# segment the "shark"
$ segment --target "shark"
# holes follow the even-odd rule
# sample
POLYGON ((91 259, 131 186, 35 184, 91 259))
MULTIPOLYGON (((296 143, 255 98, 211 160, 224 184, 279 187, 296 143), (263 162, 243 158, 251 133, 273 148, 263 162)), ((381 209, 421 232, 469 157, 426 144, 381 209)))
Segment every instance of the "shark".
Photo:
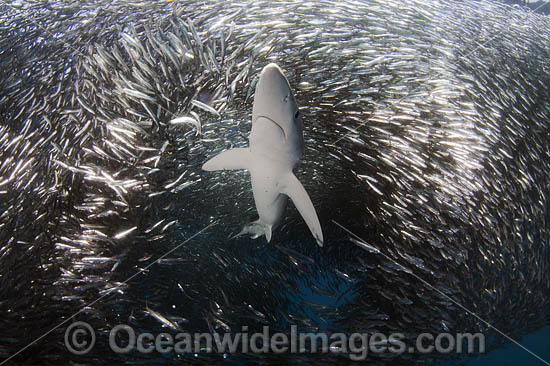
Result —
POLYGON ((262 69, 255 91, 252 114, 252 126, 249 138, 249 147, 225 150, 204 163, 202 169, 206 171, 231 170, 246 169, 250 174, 253 195, 259 218, 245 226, 237 236, 248 234, 254 239, 264 235, 269 243, 273 230, 281 223, 289 198, 298 210, 319 246, 323 246, 324 239, 320 223, 314 206, 306 190, 294 174, 294 170, 302 158, 304 151, 304 141, 299 109, 287 78, 279 66, 271 62, 262 69))

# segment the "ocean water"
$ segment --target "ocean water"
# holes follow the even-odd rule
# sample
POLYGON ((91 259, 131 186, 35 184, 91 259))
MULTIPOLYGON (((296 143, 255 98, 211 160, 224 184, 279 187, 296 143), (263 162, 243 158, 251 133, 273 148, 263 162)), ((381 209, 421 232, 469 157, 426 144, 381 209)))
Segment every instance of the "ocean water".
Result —
POLYGON ((549 345, 550 337, 550 326, 546 326, 517 340, 523 346, 547 362, 542 361, 517 345, 510 343, 504 347, 481 355, 472 356, 464 359, 458 362, 446 362, 441 364, 441 366, 459 365, 464 366, 490 366, 494 365, 503 366, 540 366, 550 363, 550 349, 549 345))

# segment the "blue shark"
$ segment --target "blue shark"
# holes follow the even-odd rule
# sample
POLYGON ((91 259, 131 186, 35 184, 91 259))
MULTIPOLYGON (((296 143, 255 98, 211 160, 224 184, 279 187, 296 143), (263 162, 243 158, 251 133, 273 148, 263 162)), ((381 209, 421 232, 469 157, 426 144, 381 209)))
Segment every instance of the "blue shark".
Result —
POLYGON ((318 245, 323 246, 323 235, 320 223, 315 209, 309 196, 301 183, 292 172, 303 156, 304 144, 302 128, 298 107, 289 83, 282 70, 276 64, 270 63, 262 70, 255 92, 252 116, 252 126, 248 148, 237 148, 224 151, 206 162, 202 168, 206 171, 247 169, 250 174, 254 199, 259 219, 247 225, 237 236, 247 234, 254 238, 264 235, 269 243, 272 236, 272 232, 282 221, 289 197, 290 198, 308 226, 318 245))

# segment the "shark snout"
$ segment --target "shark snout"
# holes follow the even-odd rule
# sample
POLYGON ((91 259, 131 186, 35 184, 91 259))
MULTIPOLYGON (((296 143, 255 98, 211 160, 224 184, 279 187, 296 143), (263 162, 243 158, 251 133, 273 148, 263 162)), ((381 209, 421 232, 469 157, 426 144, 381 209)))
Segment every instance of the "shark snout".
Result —
POLYGON ((277 65, 272 63, 264 67, 260 75, 255 94, 255 102, 259 100, 262 104, 269 103, 277 104, 283 102, 287 102, 292 95, 289 83, 281 68, 277 65), (263 102, 264 98, 266 102, 263 102))
POLYGON ((279 76, 285 79, 286 81, 286 77, 285 77, 283 72, 280 67, 276 64, 274 63, 270 63, 264 67, 261 73, 260 77, 269 75, 271 77, 275 76, 279 76))

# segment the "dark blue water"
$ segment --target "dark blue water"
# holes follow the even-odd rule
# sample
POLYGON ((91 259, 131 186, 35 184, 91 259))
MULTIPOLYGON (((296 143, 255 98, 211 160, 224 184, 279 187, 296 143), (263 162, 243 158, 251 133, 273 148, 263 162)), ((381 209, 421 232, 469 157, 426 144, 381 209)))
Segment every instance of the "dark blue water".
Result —
MULTIPOLYGON (((516 344, 510 343, 504 347, 498 349, 484 354, 478 354, 458 360, 454 360, 449 362, 442 362, 439 366, 453 366, 457 365, 464 366, 546 366, 550 365, 550 326, 546 326, 517 340, 523 346, 544 360, 545 363, 516 344)), ((351 288, 343 283, 339 285, 339 292, 343 295, 339 298, 330 298, 319 294, 313 291, 305 282, 301 281, 297 284, 301 295, 307 300, 319 304, 330 306, 334 306, 345 303, 353 298, 354 294, 348 290, 351 288)), ((310 311, 305 311, 304 315, 310 317, 318 322, 321 329, 329 329, 331 325, 323 321, 310 311)), ((329 282, 321 280, 317 284, 321 287, 327 286, 329 282)))
MULTIPOLYGON (((475 356, 461 360, 458 364, 462 366, 491 366, 495 365, 502 366, 542 366, 546 364, 541 361, 520 347, 514 344, 510 344, 505 347, 482 355, 475 356)), ((550 364, 550 326, 547 326, 516 341, 543 359, 550 364)), ((451 365, 451 363, 445 363, 444 365, 451 365)), ((452 365, 457 365, 455 361, 452 365)))

